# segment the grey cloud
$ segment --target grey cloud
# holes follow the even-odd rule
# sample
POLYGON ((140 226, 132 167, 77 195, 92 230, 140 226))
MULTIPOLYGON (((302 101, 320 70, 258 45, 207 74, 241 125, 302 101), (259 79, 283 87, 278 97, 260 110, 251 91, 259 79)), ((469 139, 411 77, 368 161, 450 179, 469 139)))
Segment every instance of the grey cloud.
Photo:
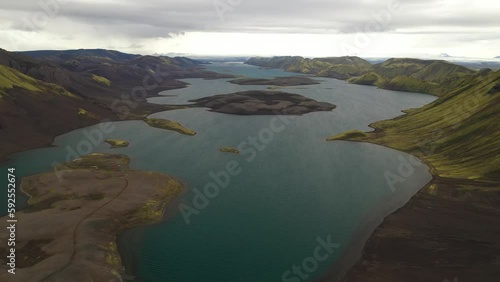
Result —
MULTIPOLYGON (((239 1, 227 0, 148 0, 138 1, 128 0, 120 1, 118 5, 112 1, 94 2, 90 3, 83 0, 25 0, 2 3, 0 14, 12 23, 7 27, 13 30, 30 31, 25 22, 35 14, 43 13, 44 9, 55 17, 64 19, 76 25, 84 25, 100 36, 109 35, 118 35, 131 38, 170 38, 184 35, 185 32, 200 31, 260 33, 315 33, 319 34, 350 33, 365 31, 367 24, 378 23, 377 18, 384 18, 387 14, 387 6, 392 1, 368 0, 243 0, 226 11, 222 21, 214 7, 214 3, 237 3, 239 1), (46 3, 45 8, 38 3, 46 3), (58 7, 55 3, 61 3, 58 7)), ((494 9, 471 9, 464 13, 464 7, 457 4, 443 14, 441 9, 446 2, 441 0, 400 0, 403 10, 401 14, 390 15, 391 19, 390 24, 381 24, 378 32, 400 32, 405 29, 412 29, 412 32, 433 33, 429 28, 445 30, 451 28, 474 27, 479 29, 483 27, 500 26, 500 17, 494 15, 494 9)), ((57 27, 48 26, 49 32, 58 33, 57 27)))

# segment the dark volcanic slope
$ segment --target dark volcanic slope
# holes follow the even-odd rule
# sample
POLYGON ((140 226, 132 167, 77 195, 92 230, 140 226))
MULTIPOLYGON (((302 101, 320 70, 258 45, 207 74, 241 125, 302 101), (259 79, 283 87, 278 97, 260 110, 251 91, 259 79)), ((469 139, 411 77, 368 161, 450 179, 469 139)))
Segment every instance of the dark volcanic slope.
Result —
POLYGON ((368 133, 352 132, 342 139, 375 143, 414 154, 430 164, 434 179, 410 200, 407 205, 387 217, 375 231, 366 244, 362 257, 342 281, 349 282, 388 282, 454 281, 455 276, 460 281, 500 282, 500 184, 500 124, 498 120, 500 113, 500 71, 475 74, 461 87, 446 94, 432 103, 421 108, 409 111, 407 115, 373 124, 375 131, 368 133))
POLYGON ((204 78, 211 79, 229 76, 207 71, 199 66, 201 62, 180 57, 176 58, 132 55, 110 50, 84 50, 28 52, 24 54, 9 52, 0 48, 0 159, 13 152, 49 145, 54 136, 82 127, 98 123, 104 119, 140 119, 153 112, 168 110, 175 107, 146 103, 146 97, 155 95, 164 90, 186 87, 186 83, 175 79, 180 78, 204 78))
POLYGON ((18 52, 20 53, 34 58, 52 60, 69 60, 75 57, 79 56, 83 56, 105 58, 115 61, 124 61, 131 60, 135 58, 140 57, 140 55, 131 54, 123 53, 118 51, 101 49, 80 49, 76 50, 44 50, 30 51, 18 52))
POLYGON ((297 94, 292 94, 284 92, 270 91, 246 91, 236 93, 219 95, 193 100, 190 102, 196 102, 196 106, 209 107, 212 111, 222 113, 242 115, 299 115, 311 112, 322 111, 330 111, 337 106, 329 103, 316 101, 297 94))
POLYGON ((101 107, 92 101, 86 100, 70 92, 58 85, 43 82, 23 74, 14 69, 0 65, 0 159, 9 153, 50 144, 53 137, 74 129, 94 124, 103 119, 117 119, 112 111, 101 107))
POLYGON ((290 86, 311 85, 320 84, 320 82, 311 78, 302 76, 293 76, 289 77, 278 77, 271 79, 242 78, 230 81, 229 82, 234 84, 243 85, 262 85, 285 86, 290 86))

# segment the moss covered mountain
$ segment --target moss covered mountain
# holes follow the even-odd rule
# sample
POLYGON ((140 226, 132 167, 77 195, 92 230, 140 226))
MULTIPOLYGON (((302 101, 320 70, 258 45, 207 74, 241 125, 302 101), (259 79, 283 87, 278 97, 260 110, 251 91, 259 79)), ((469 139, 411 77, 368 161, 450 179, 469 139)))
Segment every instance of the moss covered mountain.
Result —
POLYGON ((369 141, 389 146, 401 150, 414 153, 427 159, 434 167, 439 175, 443 177, 454 177, 470 179, 486 179, 500 181, 500 124, 497 120, 500 116, 500 71, 484 73, 480 73, 470 76, 462 85, 447 93, 432 103, 418 109, 409 110, 407 114, 396 119, 378 122, 372 125, 377 131, 353 138, 358 141, 369 141), (430 151, 426 147, 433 145, 430 151))
MULTIPOLYGON (((330 138, 330 140, 347 140, 379 144, 416 155, 431 166, 434 179, 414 197, 407 205, 385 219, 368 241, 361 259, 346 277, 345 281, 427 281, 441 277, 458 277, 465 281, 496 281, 500 274, 498 255, 500 251, 500 238, 491 234, 500 234, 500 125, 498 121, 500 114, 500 71, 485 70, 471 75, 466 70, 463 78, 460 69, 454 69, 451 74, 458 82, 445 82, 450 89, 434 102, 418 109, 409 110, 406 115, 390 120, 378 122, 371 125, 376 131, 367 133, 352 131, 330 138)), ((406 74, 425 76, 425 72, 409 70, 406 74)), ((437 75, 432 79, 447 80, 443 73, 442 78, 437 75)))
POLYGON ((474 72, 474 71, 462 66, 439 60, 399 59, 394 58, 373 66, 373 71, 364 74, 358 77, 350 79, 349 82, 357 84, 372 85, 385 89, 426 93, 440 96, 445 93, 452 87, 468 79, 474 72))
POLYGON ((368 62, 358 57, 341 57, 319 58, 310 59, 297 56, 294 57, 288 56, 282 57, 274 57, 270 58, 260 57, 255 57, 251 58, 244 63, 267 68, 280 68, 288 71, 315 75, 325 77, 330 77, 344 80, 354 76, 359 76, 373 69, 372 65, 368 62))
POLYGON ((376 86, 384 89, 425 93, 436 95, 441 95, 447 92, 450 87, 454 87, 459 84, 467 80, 475 71, 459 65, 454 64, 441 60, 425 60, 402 58, 393 58, 377 64, 373 65, 367 61, 358 57, 338 57, 307 59, 302 57, 275 57, 269 58, 256 57, 248 59, 245 63, 262 67, 271 68, 280 68, 288 71, 347 80, 351 83, 376 86))

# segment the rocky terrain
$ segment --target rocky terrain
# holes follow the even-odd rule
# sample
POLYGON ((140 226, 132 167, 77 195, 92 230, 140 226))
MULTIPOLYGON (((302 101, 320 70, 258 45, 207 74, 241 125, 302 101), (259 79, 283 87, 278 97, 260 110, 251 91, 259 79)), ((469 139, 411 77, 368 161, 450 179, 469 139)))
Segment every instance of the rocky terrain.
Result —
POLYGON ((297 94, 292 94, 284 92, 272 91, 246 91, 235 93, 211 96, 190 101, 195 103, 195 106, 206 107, 211 108, 212 111, 221 113, 241 115, 300 115, 312 112, 323 111, 332 111, 336 106, 329 103, 316 101, 297 94))
MULTIPOLYGON (((49 281, 121 281, 122 263, 115 243, 117 234, 121 231, 135 226, 154 223, 162 219, 165 206, 180 193, 183 188, 181 183, 169 176, 159 173, 130 170, 128 166, 130 159, 122 155, 92 154, 78 159, 58 167, 56 172, 45 173, 24 178, 21 187, 24 193, 30 196, 30 207, 16 213, 16 217, 22 224, 17 224, 16 251, 16 275, 11 275, 6 269, 7 246, 0 246, 2 270, 0 274, 0 281, 20 281, 24 282, 49 281)), ((0 226, 4 231, 8 222, 2 217, 0 226)), ((0 235, 3 242, 7 239, 8 233, 2 231, 0 235)))

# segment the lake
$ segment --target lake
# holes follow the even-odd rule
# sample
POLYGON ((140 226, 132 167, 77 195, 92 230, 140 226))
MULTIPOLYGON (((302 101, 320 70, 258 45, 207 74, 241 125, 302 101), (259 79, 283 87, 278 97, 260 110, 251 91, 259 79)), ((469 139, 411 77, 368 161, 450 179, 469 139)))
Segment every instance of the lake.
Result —
MULTIPOLYGON (((383 90, 368 86, 352 85, 336 79, 316 78, 322 82, 317 85, 284 88, 280 90, 335 104, 337 108, 330 112, 320 112, 291 117, 229 115, 211 112, 203 108, 178 110, 156 113, 150 117, 172 119, 197 132, 197 136, 186 136, 170 131, 150 127, 142 121, 128 121, 114 122, 112 132, 103 137, 125 139, 131 143, 128 148, 110 149, 108 144, 100 143, 93 147, 93 152, 118 153, 131 156, 131 168, 162 172, 176 177, 185 184, 186 192, 166 210, 166 220, 159 224, 127 230, 119 236, 118 243, 127 272, 136 276, 137 281, 310 281, 318 278, 359 253, 359 247, 366 236, 385 216, 403 205, 431 179, 428 168, 407 154, 372 144, 325 141, 326 137, 352 129, 369 130, 369 123, 401 115, 403 109, 420 107, 436 99, 431 95, 383 90), (411 172, 403 174, 404 181, 393 186, 387 179, 388 175, 400 175, 401 165, 411 166, 411 172), (199 192, 207 186, 220 188, 212 196, 200 200, 199 192), (220 147, 240 147, 241 155, 221 153, 220 147), (228 174, 228 165, 236 166, 238 173, 228 174)), ((11 161, 0 169, 15 166, 19 177, 49 171, 53 162, 64 162, 68 155, 68 148, 76 148, 84 137, 83 130, 92 131, 97 125, 58 136, 53 147, 23 152, 10 156, 11 161)), ((192 99, 247 90, 265 90, 267 86, 242 86, 229 83, 229 79, 210 80, 184 79, 190 87, 163 92, 163 97, 149 98, 150 102, 165 104, 185 104, 192 99)), ((296 75, 279 70, 268 70, 236 63, 218 63, 207 66, 210 70, 257 78, 296 75)))

